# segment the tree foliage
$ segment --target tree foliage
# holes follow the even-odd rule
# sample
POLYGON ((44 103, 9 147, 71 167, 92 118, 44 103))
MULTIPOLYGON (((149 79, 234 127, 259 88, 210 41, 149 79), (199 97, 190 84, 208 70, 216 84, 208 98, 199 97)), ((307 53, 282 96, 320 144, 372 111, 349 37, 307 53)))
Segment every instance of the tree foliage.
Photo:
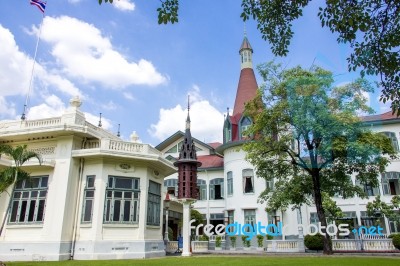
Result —
MULTIPOLYGON (((322 27, 328 27, 332 33, 338 33, 337 43, 348 43, 352 51, 347 59, 349 70, 354 71, 360 68, 362 76, 366 74, 371 75, 379 75, 381 80, 382 92, 380 100, 384 102, 392 101, 391 105, 393 112, 400 114, 400 70, 398 66, 400 62, 400 41, 398 37, 400 33, 400 0, 369 0, 365 1, 327 0, 323 6, 319 8, 318 16, 321 22, 322 27)), ((289 52, 288 48, 293 35, 292 26, 294 21, 302 16, 304 8, 312 1, 308 0, 270 0, 264 1, 242 0, 243 12, 240 16, 245 20, 252 18, 256 20, 263 38, 269 42, 275 55, 286 56, 289 52)))
POLYGON ((378 194, 373 201, 368 203, 366 207, 368 216, 373 217, 379 217, 383 215, 387 217, 388 219, 400 222, 400 214, 398 213, 400 206, 400 196, 397 195, 392 197, 390 205, 381 200, 380 196, 378 194))
MULTIPOLYGON (((344 86, 334 87, 332 73, 318 67, 308 70, 298 67, 283 71, 280 66, 271 62, 258 67, 265 82, 254 100, 246 105, 246 113, 253 120, 253 124, 247 132, 256 138, 244 146, 249 161, 256 167, 257 175, 269 181, 275 181, 274 190, 265 190, 260 196, 260 200, 266 202, 269 209, 283 209, 291 205, 297 207, 303 204, 315 204, 321 225, 326 225, 326 215, 340 217, 340 212, 329 198, 338 193, 345 199, 356 196, 367 197, 361 185, 366 184, 374 187, 378 185, 377 177, 385 168, 391 158, 395 158, 395 153, 389 139, 382 134, 370 132, 363 124, 357 114, 372 112, 366 104, 365 92, 372 92, 373 88, 367 81, 360 79, 344 86), (351 176, 355 176, 360 185, 353 183, 351 176)), ((327 239, 324 251, 331 254, 331 248, 327 239)))
POLYGON ((6 191, 10 186, 19 181, 26 179, 30 177, 29 173, 20 168, 24 163, 33 158, 38 159, 40 164, 42 163, 42 159, 40 155, 34 152, 27 149, 27 145, 20 145, 15 147, 15 148, 9 145, 0 145, 0 157, 2 153, 3 154, 10 157, 13 161, 15 166, 11 166, 6 168, 0 172, 0 193, 6 191))
MULTIPOLYGON (((360 69, 362 74, 376 75, 380 77, 382 92, 380 100, 384 102, 390 101, 393 112, 400 114, 400 61, 400 18, 400 0, 368 0, 362 1, 350 0, 326 0, 324 4, 320 7, 317 15, 321 22, 321 27, 327 27, 333 33, 338 34, 337 43, 348 43, 353 52, 347 57, 348 69, 352 71, 360 69)), ((241 18, 245 21, 251 18, 257 21, 257 26, 264 40, 268 41, 274 54, 278 56, 286 56, 289 52, 289 46, 294 34, 292 27, 295 21, 303 15, 303 11, 312 0, 266 0, 262 1, 250 0, 242 0, 242 9, 241 18)), ((179 0, 163 0, 158 10, 158 24, 164 24, 178 22, 178 16, 179 0)), ((114 0, 103 0, 112 4, 114 0)), ((98 0, 101 5, 102 0, 98 0)))
MULTIPOLYGON (((38 159, 39 163, 42 164, 42 160, 41 155, 27 149, 27 145, 19 145, 15 147, 15 148, 9 145, 0 145, 0 158, 2 154, 3 154, 9 157, 14 161, 14 165, 7 167, 0 172, 0 194, 5 191, 10 187, 14 185, 16 182, 30 178, 30 174, 22 169, 21 170, 21 166, 29 160, 33 158, 38 159)), ((8 211, 3 219, 0 230, 0 236, 7 218, 8 211)))

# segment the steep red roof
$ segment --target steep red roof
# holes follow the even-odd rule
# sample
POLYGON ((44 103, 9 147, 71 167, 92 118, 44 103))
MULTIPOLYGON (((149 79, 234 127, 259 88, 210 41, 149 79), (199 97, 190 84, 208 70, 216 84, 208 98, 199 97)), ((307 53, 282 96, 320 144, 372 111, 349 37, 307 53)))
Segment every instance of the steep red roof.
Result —
POLYGON ((379 121, 384 121, 396 119, 400 119, 400 117, 396 117, 398 116, 396 114, 392 114, 392 111, 388 111, 388 112, 381 114, 377 115, 365 116, 361 117, 362 120, 366 122, 379 121))
MULTIPOLYGON (((258 87, 254 72, 252 68, 243 68, 241 71, 236 96, 235 103, 233 111, 233 117, 238 120, 242 114, 244 110, 245 104, 246 103, 254 99, 256 95, 258 87)), ((234 121, 237 122, 239 121, 234 121)))
POLYGON ((223 157, 222 157, 218 155, 204 155, 202 156, 198 156, 197 160, 201 162, 202 164, 200 168, 212 168, 223 167, 223 157))
POLYGON ((220 146, 221 145, 223 144, 219 142, 214 142, 212 143, 208 143, 208 145, 215 149, 216 148, 220 146))

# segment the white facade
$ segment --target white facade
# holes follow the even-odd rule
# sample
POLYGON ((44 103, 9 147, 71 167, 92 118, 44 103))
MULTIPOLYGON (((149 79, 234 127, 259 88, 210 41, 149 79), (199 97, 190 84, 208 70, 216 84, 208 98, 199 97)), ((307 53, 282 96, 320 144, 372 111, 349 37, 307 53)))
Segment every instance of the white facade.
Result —
MULTIPOLYGON (((81 259, 120 259, 152 257, 165 255, 162 232, 163 218, 163 203, 162 186, 164 177, 176 171, 175 167, 161 156, 157 150, 146 144, 124 141, 110 133, 85 121, 85 117, 79 109, 80 101, 76 98, 71 101, 71 106, 61 117, 38 120, 0 122, 0 143, 14 145, 27 144, 29 149, 41 154, 44 160, 42 165, 32 159, 22 167, 31 174, 32 180, 39 181, 39 185, 17 184, 14 190, 10 187, 7 193, 0 194, 0 216, 1 222, 7 216, 4 228, 0 237, 0 256, 2 260, 48 260, 81 259)), ((3 155, 0 162, 0 170, 12 165, 13 161, 3 155)))

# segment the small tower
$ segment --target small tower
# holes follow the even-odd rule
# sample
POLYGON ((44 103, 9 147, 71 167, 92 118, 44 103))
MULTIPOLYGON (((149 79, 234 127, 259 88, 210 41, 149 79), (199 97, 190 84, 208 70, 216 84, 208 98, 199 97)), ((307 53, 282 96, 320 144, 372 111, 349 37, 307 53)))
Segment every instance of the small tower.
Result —
POLYGON ((174 164, 178 169, 178 199, 197 199, 197 168, 201 166, 201 162, 197 160, 195 145, 191 135, 190 128, 190 117, 189 113, 190 109, 189 102, 189 97, 188 100, 188 113, 186 121, 186 126, 184 139, 180 151, 179 155, 179 159, 174 164))
POLYGON ((241 69, 248 68, 252 68, 252 58, 253 50, 248 40, 246 32, 245 33, 241 46, 239 50, 239 53, 241 57, 241 69))

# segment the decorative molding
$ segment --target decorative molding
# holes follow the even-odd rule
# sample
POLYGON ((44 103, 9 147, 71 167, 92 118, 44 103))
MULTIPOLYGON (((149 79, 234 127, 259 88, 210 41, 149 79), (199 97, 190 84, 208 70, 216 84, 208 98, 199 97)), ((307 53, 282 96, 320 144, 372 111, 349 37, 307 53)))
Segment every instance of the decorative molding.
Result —
POLYGON ((120 163, 116 165, 115 169, 118 171, 125 172, 125 173, 128 172, 134 172, 135 170, 134 166, 130 165, 132 164, 124 163, 120 163))
POLYGON ((41 155, 47 155, 54 154, 55 152, 55 146, 51 147, 41 147, 33 148, 29 149, 29 150, 41 155))
POLYGON ((156 178, 160 178, 160 172, 157 170, 153 170, 153 172, 152 172, 154 177, 156 178))

